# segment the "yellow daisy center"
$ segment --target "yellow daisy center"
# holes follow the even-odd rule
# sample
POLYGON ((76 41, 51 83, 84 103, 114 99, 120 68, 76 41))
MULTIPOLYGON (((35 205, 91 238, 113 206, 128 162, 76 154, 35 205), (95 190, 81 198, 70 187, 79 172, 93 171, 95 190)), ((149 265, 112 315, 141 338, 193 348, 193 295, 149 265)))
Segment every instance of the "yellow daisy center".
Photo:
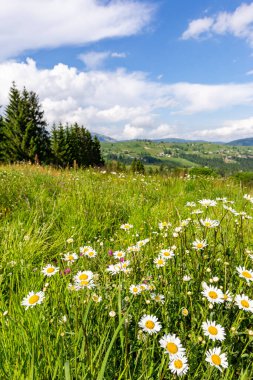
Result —
POLYGON ((178 348, 176 344, 171 342, 167 343, 166 347, 167 351, 171 354, 176 354, 178 352, 178 348))
POLYGON ((54 268, 50 267, 51 268, 47 268, 47 273, 53 273, 54 272, 54 268))
POLYGON ((243 271, 242 274, 245 278, 252 278, 252 277, 251 273, 247 271, 243 271))
POLYGON ((246 300, 241 300, 241 305, 246 308, 249 308, 249 302, 246 300))
POLYGON ((218 329, 214 326, 209 326, 208 328, 208 332, 212 335, 217 335, 218 333, 218 329))
POLYGON ((203 248, 203 243, 198 243, 197 246, 198 250, 199 249, 203 248))
POLYGON ((138 292, 138 288, 136 287, 134 287, 133 290, 133 292, 137 293, 138 292))
POLYGON ((81 285, 86 286, 89 284, 89 281, 85 280, 83 280, 79 283, 81 283, 81 285))
POLYGON ((211 357, 212 362, 216 365, 219 366, 221 364, 221 360, 220 356, 219 356, 215 354, 214 353, 211 357))
POLYGON ((152 330, 153 328, 154 330, 155 324, 153 321, 149 320, 145 322, 145 327, 152 330))
POLYGON ((74 259, 73 255, 70 255, 66 258, 70 261, 74 260, 74 259))
POLYGON ((170 252, 167 251, 163 253, 165 257, 166 256, 170 256, 170 252))
POLYGON ((81 274, 79 277, 80 280, 87 280, 88 279, 88 275, 86 274, 81 274))
POLYGON ((122 253, 120 252, 118 252, 117 255, 118 257, 122 257, 122 253))
POLYGON ((38 301, 40 297, 38 295, 34 295, 30 297, 28 301, 29 303, 29 304, 33 305, 34 304, 38 301))
POLYGON ((94 252, 92 251, 91 251, 87 254, 90 256, 94 256, 94 252))
POLYGON ((182 360, 178 359, 177 358, 174 362, 174 365, 176 369, 181 369, 183 367, 183 363, 182 360))
POLYGON ((205 226, 208 227, 212 226, 211 225, 211 223, 209 222, 205 222, 205 226))
POLYGON ((211 291, 208 293, 210 298, 213 299, 217 299, 218 297, 217 293, 215 291, 211 291))
POLYGON ((158 265, 161 265, 165 262, 161 259, 159 259, 157 262, 158 265))

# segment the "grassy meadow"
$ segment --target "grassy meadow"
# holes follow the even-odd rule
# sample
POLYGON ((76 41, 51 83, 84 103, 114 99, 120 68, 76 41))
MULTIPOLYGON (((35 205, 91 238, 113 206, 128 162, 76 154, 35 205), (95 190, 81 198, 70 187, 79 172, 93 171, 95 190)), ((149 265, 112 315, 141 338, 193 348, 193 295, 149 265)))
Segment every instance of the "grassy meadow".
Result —
POLYGON ((0 167, 0 325, 0 380, 68 380, 72 379, 101 380, 160 380, 164 379, 247 380, 253 378, 253 222, 252 189, 242 188, 230 179, 216 178, 183 178, 113 173, 95 170, 59 171, 49 168, 22 165, 0 167))

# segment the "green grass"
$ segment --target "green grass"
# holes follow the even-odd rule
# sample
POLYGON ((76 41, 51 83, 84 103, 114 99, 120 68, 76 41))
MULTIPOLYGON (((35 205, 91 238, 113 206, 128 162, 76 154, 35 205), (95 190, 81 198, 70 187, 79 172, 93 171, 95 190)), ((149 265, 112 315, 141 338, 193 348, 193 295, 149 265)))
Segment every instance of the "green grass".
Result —
POLYGON ((27 379, 46 380, 51 379, 138 380, 175 379, 168 368, 169 357, 159 343, 163 335, 171 333, 180 338, 188 359, 189 369, 184 379, 244 380, 253 378, 252 361, 253 338, 248 332, 253 329, 253 313, 241 310, 232 302, 216 304, 211 308, 202 293, 202 282, 210 283, 210 279, 216 276, 220 280, 212 285, 221 287, 224 292, 229 290, 232 295, 245 294, 253 298, 252 284, 239 277, 236 267, 253 268, 249 253, 253 248, 252 221, 239 212, 252 216, 252 204, 242 196, 250 191, 229 180, 201 178, 196 179, 104 173, 93 170, 79 171, 58 171, 54 169, 28 166, 0 167, 0 250, 1 254, 0 279, 1 288, 0 301, 0 378, 14 380, 27 379), (229 367, 221 372, 207 363, 205 359, 207 350, 219 346, 227 355, 229 367), (226 339, 222 342, 213 342, 203 334, 201 324, 207 320, 215 321, 225 327, 226 339), (78 271, 93 271, 95 285, 93 289, 70 290, 69 285, 78 271), (106 270, 110 264, 114 264, 118 261, 107 253, 111 251, 124 250, 131 270, 128 274, 123 272, 113 275, 106 270), (156 316, 163 327, 157 334, 150 335, 142 330, 138 324, 144 314, 156 316), (63 260, 64 254, 76 252, 79 256, 80 246, 91 246, 97 253, 96 257, 81 256, 71 265, 63 260), (164 267, 158 268, 153 264, 160 251, 176 245, 175 255, 164 267), (36 292, 44 290, 45 298, 42 303, 26 309, 20 302, 32 291, 36 292), (202 199, 217 199, 227 197, 233 204, 218 200, 217 206, 205 208, 197 202, 202 199), (199 220, 207 217, 220 221, 220 226, 213 229, 204 228, 199 220), (48 278, 40 271, 48 264, 59 266, 59 272, 48 278), (150 287, 134 297, 129 290, 130 286, 144 283, 150 287), (208 245, 204 250, 194 251, 192 244, 196 239, 205 239, 208 245), (144 239, 150 239, 138 252, 127 252, 127 248, 144 239), (164 303, 155 302, 151 297, 152 293, 165 295, 164 303), (175 236, 175 230, 188 218, 192 220, 175 236), (171 222, 169 229, 159 230, 159 222, 171 222), (127 222, 134 227, 127 232, 119 227, 127 222), (235 215, 222 204, 235 208, 239 214, 235 215), (184 275, 191 275, 191 282, 182 281, 184 275), (194 202, 198 205, 192 208, 186 206, 186 202, 194 202), (201 209, 204 214, 191 214, 194 209, 201 209), (100 302, 94 302, 94 294, 103 298, 100 302), (188 316, 183 316, 182 308, 188 309, 188 316), (70 274, 62 273, 70 267, 70 274), (115 311, 115 317, 109 316, 111 311, 115 311), (66 241, 73 237, 72 244, 66 241))

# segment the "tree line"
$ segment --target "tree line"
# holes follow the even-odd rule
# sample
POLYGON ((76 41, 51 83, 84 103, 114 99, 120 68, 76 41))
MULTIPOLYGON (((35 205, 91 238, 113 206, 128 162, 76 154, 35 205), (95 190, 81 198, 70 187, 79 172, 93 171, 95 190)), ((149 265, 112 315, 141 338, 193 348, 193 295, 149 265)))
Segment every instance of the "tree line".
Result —
POLYGON ((100 143, 97 137, 92 137, 91 133, 85 128, 76 123, 63 125, 54 125, 49 133, 47 127, 47 123, 44 117, 44 112, 39 101, 38 95, 34 91, 29 91, 25 88, 21 91, 17 89, 14 82, 9 92, 9 102, 4 111, 3 116, 0 116, 0 161, 9 163, 29 161, 33 163, 51 164, 62 167, 72 166, 75 164, 82 167, 93 166, 101 166, 105 163, 102 157, 100 143))

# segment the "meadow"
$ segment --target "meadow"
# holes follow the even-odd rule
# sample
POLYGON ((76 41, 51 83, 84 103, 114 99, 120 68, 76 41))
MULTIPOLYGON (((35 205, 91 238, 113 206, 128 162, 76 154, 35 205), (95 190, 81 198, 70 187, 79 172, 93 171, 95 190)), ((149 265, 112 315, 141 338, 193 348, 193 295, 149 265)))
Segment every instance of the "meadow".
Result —
POLYGON ((253 190, 242 187, 230 179, 216 178, 164 177, 101 171, 93 169, 65 171, 26 165, 0 167, 0 325, 0 380, 78 380, 164 380, 168 379, 243 380, 253 379, 253 291, 252 287, 253 279, 253 190))

